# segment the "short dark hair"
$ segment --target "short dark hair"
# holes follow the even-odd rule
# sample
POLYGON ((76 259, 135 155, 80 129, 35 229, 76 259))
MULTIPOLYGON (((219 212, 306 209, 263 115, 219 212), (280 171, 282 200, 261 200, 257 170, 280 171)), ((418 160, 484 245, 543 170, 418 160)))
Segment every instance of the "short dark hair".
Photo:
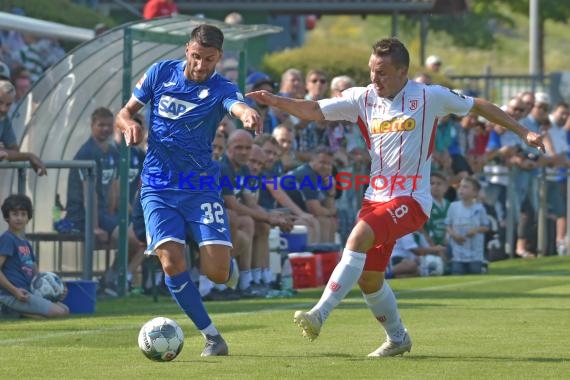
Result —
POLYGON ((97 120, 101 118, 112 117, 114 117, 113 113, 107 108, 103 107, 98 107, 100 108, 95 109, 91 115, 91 122, 94 123, 96 119, 97 120))
POLYGON ((6 221, 8 219, 11 211, 17 211, 22 210, 27 212, 29 219, 31 219, 33 212, 32 203, 29 197, 25 195, 21 194, 12 194, 5 199, 1 207, 3 217, 6 221))
POLYGON ((448 176, 444 173, 440 171, 432 171, 429 178, 434 177, 441 179, 443 181, 447 182, 449 181, 448 176))
POLYGON ((224 38, 223 32, 218 28, 212 25, 206 24, 202 24, 192 30, 190 38, 190 42, 196 42, 201 45, 205 47, 213 47, 221 51, 223 46, 224 38))
POLYGON ((269 142, 275 146, 280 147, 279 143, 278 142, 272 135, 267 133, 262 133, 264 134, 259 135, 254 138, 254 144, 259 146, 262 147, 265 143, 269 142))
POLYGON ((393 38, 388 38, 378 41, 372 46, 373 54, 378 57, 385 56, 390 56, 393 64, 397 67, 404 67, 409 68, 410 62, 409 52, 402 42, 397 39, 392 37, 393 38))
POLYGON ((321 154, 323 154, 333 157, 334 155, 333 151, 328 147, 324 145, 318 145, 314 150, 313 157, 315 157, 321 154))
POLYGON ((461 180, 464 181, 468 183, 478 192, 481 190, 481 185, 479 181, 475 178, 471 177, 466 177, 461 180))

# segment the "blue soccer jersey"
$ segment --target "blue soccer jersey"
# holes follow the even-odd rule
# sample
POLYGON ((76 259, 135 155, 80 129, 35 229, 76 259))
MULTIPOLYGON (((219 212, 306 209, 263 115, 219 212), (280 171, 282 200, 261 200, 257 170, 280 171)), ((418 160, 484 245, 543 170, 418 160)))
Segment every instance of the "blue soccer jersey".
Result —
POLYGON ((186 189, 190 191, 200 191, 200 176, 209 176, 219 180, 219 166, 212 159, 212 143, 217 127, 224 116, 229 113, 232 106, 238 102, 243 102, 244 97, 233 83, 216 73, 204 82, 197 83, 187 79, 184 74, 186 61, 170 60, 159 62, 152 66, 138 82, 132 95, 142 104, 151 103, 151 115, 148 142, 148 148, 142 175, 143 186, 150 186, 159 189, 165 188, 186 189))
POLYGON ((133 95, 142 105, 150 102, 151 112, 147 152, 141 177, 142 181, 141 198, 146 228, 148 249, 149 253, 166 241, 173 241, 183 244, 189 236, 199 245, 216 244, 231 246, 229 224, 219 187, 220 168, 218 163, 212 160, 212 142, 219 123, 235 104, 243 102, 243 96, 234 84, 216 73, 204 82, 197 83, 187 79, 184 74, 186 61, 161 61, 151 67, 136 85, 133 95))

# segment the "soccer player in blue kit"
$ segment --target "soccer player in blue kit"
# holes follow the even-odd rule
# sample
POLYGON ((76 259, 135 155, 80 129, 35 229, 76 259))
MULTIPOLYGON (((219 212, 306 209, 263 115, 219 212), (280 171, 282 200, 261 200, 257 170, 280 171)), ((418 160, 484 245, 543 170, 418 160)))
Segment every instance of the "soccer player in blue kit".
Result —
POLYGON ((262 127, 260 115, 245 103, 243 96, 235 85, 215 71, 216 64, 222 59, 223 32, 215 26, 203 24, 194 29, 186 46, 186 60, 169 60, 156 63, 150 67, 137 84, 130 99, 116 116, 116 127, 122 131, 127 145, 135 145, 143 141, 143 129, 131 118, 149 101, 151 108, 147 151, 142 174, 141 200, 144 212, 148 246, 147 253, 155 253, 159 258, 166 276, 165 281, 173 297, 206 339, 206 344, 201 356, 229 355, 226 343, 212 322, 201 300, 200 295, 187 270, 184 252, 185 236, 190 236, 199 245, 201 271, 213 281, 236 287, 238 274, 231 264, 230 250, 232 246, 227 215, 219 188, 220 169, 217 162, 212 161, 212 144, 218 124, 227 113, 238 118, 245 128, 259 133, 262 127))

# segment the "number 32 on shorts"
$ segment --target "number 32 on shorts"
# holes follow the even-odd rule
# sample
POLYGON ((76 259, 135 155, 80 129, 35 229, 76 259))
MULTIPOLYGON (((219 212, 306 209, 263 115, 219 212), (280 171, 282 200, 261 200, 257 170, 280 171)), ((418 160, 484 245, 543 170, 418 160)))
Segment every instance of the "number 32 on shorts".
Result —
POLYGON ((200 207, 204 213, 204 217, 203 224, 210 224, 215 222, 219 224, 224 224, 224 217, 223 219, 224 211, 222 206, 218 201, 213 203, 202 203, 200 207))

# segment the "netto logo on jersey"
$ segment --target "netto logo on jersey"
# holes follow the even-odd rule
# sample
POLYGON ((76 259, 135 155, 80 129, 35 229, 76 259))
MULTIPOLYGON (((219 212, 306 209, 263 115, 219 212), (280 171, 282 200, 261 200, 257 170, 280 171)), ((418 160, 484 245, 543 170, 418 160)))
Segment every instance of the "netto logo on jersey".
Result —
POLYGON ((415 120, 411 118, 396 117, 389 120, 383 120, 374 119, 372 120, 371 133, 374 134, 386 133, 397 132, 408 132, 414 130, 416 125, 415 120))
POLYGON ((160 116, 171 119, 175 120, 180 118, 193 109, 197 106, 196 104, 189 102, 184 101, 170 96, 162 95, 159 102, 158 108, 158 112, 160 116))

